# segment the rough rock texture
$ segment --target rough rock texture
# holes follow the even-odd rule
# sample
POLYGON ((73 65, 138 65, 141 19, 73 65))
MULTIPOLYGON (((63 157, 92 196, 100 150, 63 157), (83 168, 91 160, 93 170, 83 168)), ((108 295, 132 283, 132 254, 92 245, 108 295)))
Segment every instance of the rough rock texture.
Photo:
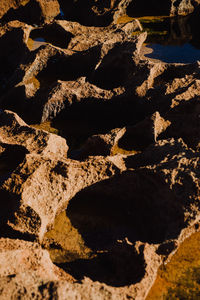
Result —
POLYGON ((60 12, 60 8, 59 4, 57 0, 21 0, 17 1, 13 0, 6 1, 2 0, 0 6, 0 14, 1 22, 4 23, 9 22, 7 21, 18 20, 24 22, 28 24, 39 24, 44 21, 45 22, 49 22, 53 20, 60 12))
POLYGON ((21 119, 14 113, 9 111, 0 111, 0 142, 11 145, 16 145, 23 146, 29 153, 42 154, 46 154, 51 153, 56 154, 62 157, 66 157, 67 155, 68 147, 66 143, 66 140, 56 135, 40 130, 30 127, 21 119))
POLYGON ((145 299, 155 279, 159 266, 169 261, 183 241, 194 232, 199 230, 200 210, 199 198, 200 194, 200 133, 200 64, 169 64, 145 58, 144 42, 147 36, 138 20, 126 19, 125 24, 118 22, 118 18, 125 14, 136 15, 140 14, 185 15, 195 11, 189 20, 194 27, 199 16, 198 1, 164 1, 162 6, 156 0, 147 2, 127 0, 95 1, 33 0, 7 1, 1 0, 0 8, 0 199, 0 299, 73 299, 110 300, 145 299))
POLYGON ((29 127, 16 115, 12 113, 6 112, 1 114, 1 129, 0 133, 2 145, 4 147, 12 145, 20 145, 24 155, 24 159, 12 174, 8 174, 2 183, 0 193, 3 200, 2 206, 2 226, 7 223, 13 228, 22 232, 33 234, 37 236, 41 239, 46 230, 47 226, 51 225, 56 215, 78 191, 94 183, 109 177, 120 170, 124 166, 108 158, 105 162, 101 157, 89 160, 83 163, 69 160, 65 157, 68 149, 65 140, 55 135, 29 127), (25 154, 24 147, 31 154, 25 154))
MULTIPOLYGON (((88 28, 75 23, 64 21, 60 21, 56 27, 66 31, 68 37, 66 41, 66 50, 50 45, 43 46, 27 55, 16 74, 12 75, 12 82, 9 86, 9 91, 4 93, 1 99, 2 107, 16 111, 24 118, 32 122, 44 121, 57 115, 65 106, 64 100, 69 104, 73 99, 96 98, 97 93, 102 95, 97 98, 107 97, 109 99, 123 92, 123 88, 124 82, 120 82, 123 78, 125 82, 132 68, 133 70, 137 62, 141 46, 146 37, 145 32, 137 37, 131 37, 131 33, 138 29, 137 22, 131 22, 130 24, 112 25, 107 28, 88 28), (91 84, 96 83, 105 77, 103 86, 99 86, 103 91, 89 85, 84 88, 84 81, 78 78, 85 76, 91 84), (56 88, 63 97, 54 95, 54 99, 48 99, 50 92, 53 93, 56 88), (111 71, 120 74, 120 80, 117 76, 112 78, 108 71, 112 65, 111 71), (130 70, 125 69, 125 63, 130 63, 130 70), (17 95, 21 105, 14 99, 13 95, 17 95), (81 92, 78 97, 78 87, 81 83, 81 92), (108 89, 108 84, 112 91, 104 91, 104 89, 108 89), (40 115, 44 106, 44 114, 40 115), (63 85, 59 84, 62 79, 63 85), (30 110, 35 112, 30 114, 30 110), (68 81, 75 81, 71 83, 68 81), (85 96, 83 91, 85 89, 85 96), (48 107, 50 111, 47 112, 48 107)), ((49 28, 51 31, 52 24, 49 28)))

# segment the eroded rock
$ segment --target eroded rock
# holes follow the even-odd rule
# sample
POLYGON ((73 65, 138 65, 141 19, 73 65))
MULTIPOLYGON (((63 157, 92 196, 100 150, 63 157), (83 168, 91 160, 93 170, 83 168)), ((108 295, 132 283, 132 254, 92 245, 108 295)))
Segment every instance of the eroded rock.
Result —
POLYGON ((4 23, 15 20, 18 20, 32 25, 35 24, 39 24, 43 22, 49 22, 53 20, 60 12, 60 8, 59 4, 57 0, 23 0, 17 1, 13 0, 5 1, 3 0, 1 3, 1 15, 0 13, 1 22, 4 23))
POLYGON ((44 154, 52 153, 62 157, 62 156, 66 157, 67 155, 68 147, 65 140, 57 135, 51 134, 47 132, 30 127, 16 114, 9 111, 5 111, 0 113, 0 142, 11 145, 18 145, 26 148, 29 153, 44 154))
POLYGON ((159 266, 170 259, 180 244, 187 237, 199 229, 199 139, 199 62, 190 65, 156 62, 146 58, 143 45, 147 35, 143 33, 140 22, 123 15, 128 13, 137 15, 140 11, 162 15, 185 15, 194 11, 198 19, 198 1, 167 1, 161 6, 155 1, 150 1, 144 5, 142 1, 60 1, 52 0, 2 1, 0 5, 0 17, 3 24, 0 28, 1 95, 0 104, 2 109, 10 109, 20 114, 9 111, 0 111, 0 196, 1 202, 0 217, 1 229, 0 250, 0 289, 2 298, 23 297, 34 299, 54 298, 65 299, 144 299, 155 280, 159 266), (56 135, 29 126, 20 117, 30 123, 51 122, 67 140, 56 135), (52 254, 50 258, 58 264, 60 269, 52 263, 46 250, 41 248, 41 244, 52 254), (119 24, 119 17, 126 19, 125 24, 119 24))

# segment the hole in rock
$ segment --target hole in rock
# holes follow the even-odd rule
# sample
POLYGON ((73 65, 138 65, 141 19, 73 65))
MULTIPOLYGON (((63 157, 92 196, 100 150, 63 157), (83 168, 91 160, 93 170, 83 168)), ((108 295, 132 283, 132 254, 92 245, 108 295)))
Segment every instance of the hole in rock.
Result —
POLYGON ((32 42, 33 43, 29 42, 29 45, 32 51, 36 49, 40 46, 46 43, 49 43, 53 45, 59 47, 64 48, 66 49, 70 41, 73 36, 72 34, 66 31, 60 26, 57 25, 57 24, 53 24, 40 29, 35 29, 31 31, 29 38, 30 38, 32 42))
POLYGON ((138 254, 132 246, 120 244, 103 253, 96 254, 93 258, 87 259, 81 259, 70 262, 65 264, 59 265, 61 267, 67 272, 71 274, 76 280, 82 280, 85 276, 90 278, 94 281, 99 281, 107 284, 113 286, 117 287, 129 285, 134 284, 140 281, 144 277, 145 273, 145 262, 142 254, 138 254))
POLYGON ((200 59, 200 41, 199 37, 200 29, 200 22, 199 18, 195 15, 191 15, 184 17, 177 17, 171 18, 161 17, 141 18, 141 22, 144 30, 148 32, 148 37, 146 41, 147 45, 146 44, 147 50, 145 56, 149 58, 160 60, 167 63, 192 63, 200 59))
POLYGON ((141 170, 136 172, 130 171, 125 172, 112 178, 96 184, 78 193, 70 202, 66 212, 71 224, 82 238, 85 244, 94 254, 89 257, 77 259, 72 256, 72 260, 60 266, 77 279, 80 280, 87 276, 94 280, 100 281, 113 286, 123 286, 138 282, 144 276, 145 264, 143 255, 135 252, 134 248, 131 244, 138 240, 150 243, 159 243, 167 239, 175 237, 179 234, 181 226, 183 225, 183 214, 172 192, 159 176, 150 171, 141 170), (129 239, 130 244, 120 242, 129 239))
POLYGON ((123 172, 121 175, 117 175, 112 178, 96 184, 78 193, 70 202, 67 210, 67 214, 75 228, 77 228, 83 237, 87 246, 93 249, 105 249, 111 245, 117 240, 123 239, 126 237, 132 242, 139 240, 143 242, 154 243, 162 243, 166 238, 170 239, 176 237, 183 225, 183 214, 178 202, 168 185, 162 180, 160 176, 149 170, 140 170, 136 172, 132 171, 123 172))
POLYGON ((126 97, 116 97, 112 99, 107 101, 103 101, 98 99, 84 99, 80 102, 74 102, 72 105, 68 106, 57 115, 52 122, 52 126, 58 129, 61 135, 67 139, 70 149, 74 149, 79 148, 84 141, 90 136, 94 134, 105 133, 111 129, 125 126, 134 124, 138 122, 146 116, 149 112, 149 103, 136 98, 135 99, 126 97))

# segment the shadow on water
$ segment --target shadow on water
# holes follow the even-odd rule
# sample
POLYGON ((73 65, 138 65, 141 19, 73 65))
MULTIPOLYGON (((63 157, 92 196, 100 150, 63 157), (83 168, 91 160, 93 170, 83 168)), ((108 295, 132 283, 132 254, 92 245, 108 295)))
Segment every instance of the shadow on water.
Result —
POLYGON ((167 18, 162 17, 154 18, 142 18, 141 22, 143 25, 144 30, 148 31, 147 46, 148 48, 152 49, 152 53, 146 55, 146 57, 160 60, 169 63, 192 63, 200 59, 200 40, 199 36, 200 30, 200 19, 195 15, 190 15, 185 17, 167 18))

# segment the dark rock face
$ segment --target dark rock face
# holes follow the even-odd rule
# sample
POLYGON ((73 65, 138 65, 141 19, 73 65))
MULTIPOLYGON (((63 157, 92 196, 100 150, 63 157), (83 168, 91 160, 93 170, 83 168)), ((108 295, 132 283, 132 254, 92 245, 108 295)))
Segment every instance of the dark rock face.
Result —
POLYGON ((117 22, 118 18, 127 13, 131 15, 185 15, 194 12, 194 18, 187 18, 190 25, 194 27, 198 18, 198 1, 164 1, 162 6, 156 0, 147 2, 126 0, 118 1, 71 1, 44 0, 10 1, 0 3, 0 200, 0 290, 3 299, 8 299, 15 295, 19 298, 36 299, 117 299, 145 299, 155 279, 159 266, 164 262, 168 261, 185 238, 199 230, 200 205, 199 201, 200 185, 199 180, 200 118, 200 64, 169 64, 145 58, 144 42, 147 36, 138 20, 125 17, 125 23, 117 22))
POLYGON ((176 0, 163 1, 161 6, 159 0, 152 0, 145 2, 137 0, 135 1, 131 1, 130 5, 128 5, 127 10, 127 14, 133 16, 151 16, 155 15, 162 16, 173 16, 182 15, 184 16, 194 12, 194 11, 198 6, 200 4, 199 0, 194 1, 188 0, 190 1, 180 0, 176 1, 176 0))
POLYGON ((57 0, 47 0, 49 1, 41 0, 34 0, 16 1, 12 0, 4 2, 6 1, 3 0, 1 4, 2 8, 1 13, 1 23, 5 23, 14 20, 18 20, 22 22, 24 22, 28 24, 39 24, 43 22, 43 21, 47 22, 52 21, 52 19, 56 17, 60 12, 60 9, 59 4, 57 0))
POLYGON ((71 21, 75 21, 87 26, 107 26, 111 24, 112 20, 113 13, 120 1, 118 0, 114 0, 94 1, 86 0, 82 1, 78 0, 78 1, 71 0, 67 2, 63 0, 60 0, 60 6, 66 19, 71 21))

